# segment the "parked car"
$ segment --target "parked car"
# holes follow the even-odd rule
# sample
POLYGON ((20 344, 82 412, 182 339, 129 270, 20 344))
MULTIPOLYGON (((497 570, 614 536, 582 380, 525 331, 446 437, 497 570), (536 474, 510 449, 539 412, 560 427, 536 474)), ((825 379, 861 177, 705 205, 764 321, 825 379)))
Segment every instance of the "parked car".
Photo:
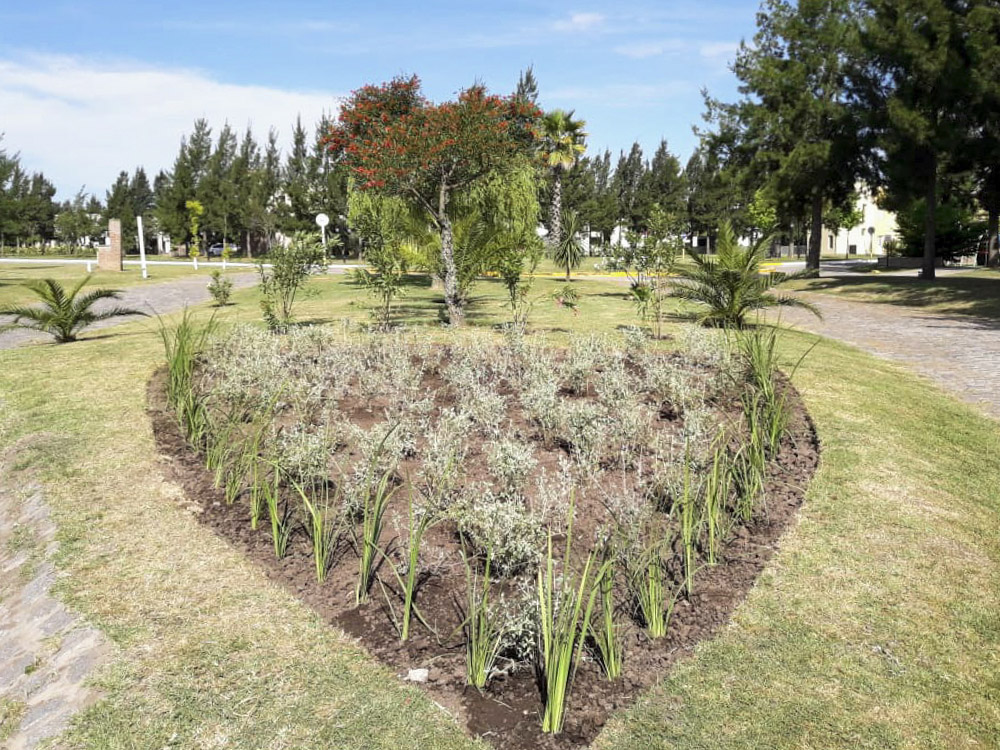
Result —
POLYGON ((207 255, 211 257, 221 257, 225 247, 229 247, 230 255, 236 256, 239 252, 239 247, 232 245, 227 246, 221 243, 215 243, 208 248, 207 255))

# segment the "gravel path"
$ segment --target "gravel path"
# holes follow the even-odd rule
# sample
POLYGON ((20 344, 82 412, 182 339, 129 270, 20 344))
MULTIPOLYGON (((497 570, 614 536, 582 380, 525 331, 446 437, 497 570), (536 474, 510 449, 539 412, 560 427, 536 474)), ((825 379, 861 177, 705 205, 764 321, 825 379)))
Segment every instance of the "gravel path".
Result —
POLYGON ((992 416, 1000 419, 1000 385, 996 382, 1000 364, 1000 321, 969 316, 931 314, 904 306, 846 301, 822 294, 801 294, 819 307, 825 318, 821 321, 805 310, 786 308, 781 313, 782 322, 851 344, 878 356, 903 363, 969 403, 975 404, 992 416))
MULTIPOLYGON (((189 305, 195 305, 210 300, 210 295, 207 289, 209 278, 206 274, 165 282, 155 282, 125 287, 122 291, 122 299, 116 302, 103 302, 98 305, 119 304, 149 313, 150 315, 171 313, 189 305)), ((0 334, 0 350, 12 348, 29 343, 51 341, 51 337, 40 333, 22 329, 0 334)), ((259 278, 256 273, 240 273, 227 276, 234 282, 234 288, 248 287, 258 282, 259 278)), ((128 318, 116 318, 89 326, 84 333, 122 323, 128 318)))

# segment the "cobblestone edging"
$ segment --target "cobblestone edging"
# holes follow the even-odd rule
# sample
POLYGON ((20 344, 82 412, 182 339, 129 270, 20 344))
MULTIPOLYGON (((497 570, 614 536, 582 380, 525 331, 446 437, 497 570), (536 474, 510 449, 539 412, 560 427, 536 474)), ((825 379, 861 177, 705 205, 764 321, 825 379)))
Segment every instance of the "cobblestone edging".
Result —
POLYGON ((96 701, 99 695, 84 683, 92 671, 108 657, 112 648, 101 632, 88 625, 52 595, 51 590, 58 576, 52 560, 58 546, 55 540, 55 527, 39 484, 12 481, 8 469, 12 460, 9 453, 0 462, 0 628, 0 716, 4 720, 0 728, 0 745, 9 750, 26 750, 63 731, 75 713, 96 701))

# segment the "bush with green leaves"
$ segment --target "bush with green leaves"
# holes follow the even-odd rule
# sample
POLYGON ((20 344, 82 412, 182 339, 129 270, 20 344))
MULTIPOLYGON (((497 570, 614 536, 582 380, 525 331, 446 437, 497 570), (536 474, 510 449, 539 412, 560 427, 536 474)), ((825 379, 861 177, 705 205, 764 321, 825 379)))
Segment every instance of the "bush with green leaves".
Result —
POLYGON ((325 249, 312 233, 296 232, 287 244, 276 244, 268 254, 266 265, 264 259, 258 260, 258 271, 260 278, 261 308, 265 322, 271 330, 284 331, 293 321, 293 311, 296 300, 302 292, 310 276, 323 270, 326 265, 325 249))
POLYGON ((219 269, 214 269, 211 273, 211 279, 207 287, 212 298, 216 306, 221 307, 228 305, 233 291, 233 284, 232 280, 225 277, 219 269))

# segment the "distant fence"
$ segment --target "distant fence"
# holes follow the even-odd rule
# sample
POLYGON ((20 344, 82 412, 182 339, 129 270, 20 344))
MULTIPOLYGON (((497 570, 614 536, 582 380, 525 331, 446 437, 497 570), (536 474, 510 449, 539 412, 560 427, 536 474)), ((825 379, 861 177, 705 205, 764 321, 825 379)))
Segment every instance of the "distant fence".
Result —
MULTIPOLYGON (((192 267, 197 270, 210 270, 236 268, 257 268, 260 264, 242 261, 218 261, 208 262, 203 260, 196 264, 193 258, 188 260, 145 260, 146 266, 183 266, 192 267)), ((88 273, 97 267, 97 258, 80 259, 58 258, 6 258, 0 258, 0 263, 20 264, 27 263, 46 265, 86 265, 88 273)), ((328 264, 326 271, 356 269, 358 265, 346 264, 328 264)), ((122 264, 142 267, 142 261, 125 259, 122 264)), ((270 268, 272 264, 264 263, 263 267, 270 268)))

